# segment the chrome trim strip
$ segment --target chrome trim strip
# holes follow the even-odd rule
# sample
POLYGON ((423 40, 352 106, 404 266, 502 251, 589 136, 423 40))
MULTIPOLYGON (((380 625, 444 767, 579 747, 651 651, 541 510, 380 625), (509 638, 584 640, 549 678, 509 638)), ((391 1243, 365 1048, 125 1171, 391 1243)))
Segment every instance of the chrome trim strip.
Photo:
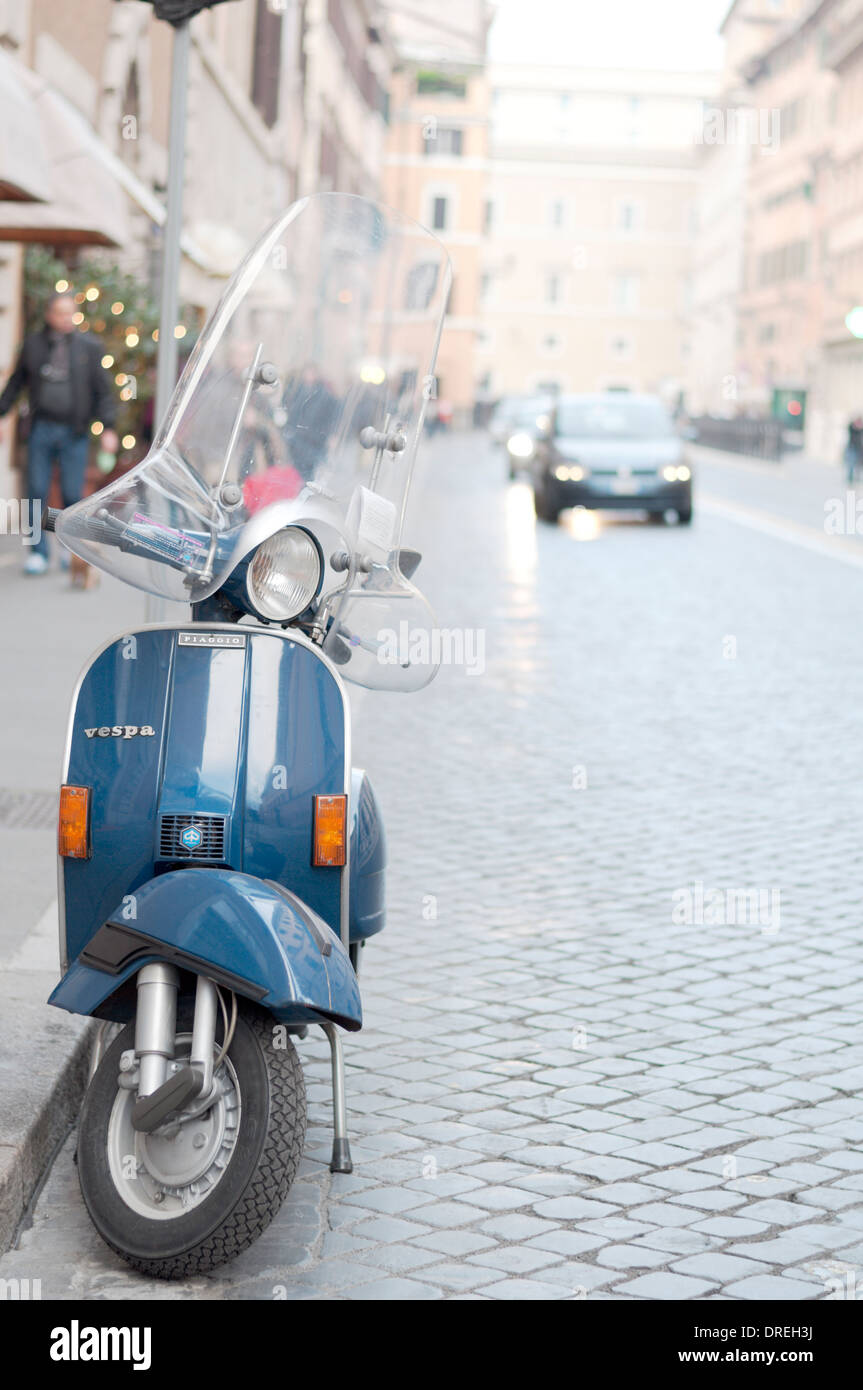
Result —
MULTIPOLYGON (((340 896, 340 936, 346 951, 349 945, 350 904, 351 748, 351 708, 346 686, 333 662, 303 633, 297 630, 275 629, 258 625, 239 629, 246 634, 263 635, 281 638, 307 648, 326 666, 340 692, 344 714, 345 769, 343 789, 347 799, 345 866, 341 869, 340 896)), ((72 692, 68 719, 61 781, 65 784, 68 775, 75 711, 82 684, 91 667, 108 648, 127 637, 146 631, 223 631, 238 634, 238 623, 189 622, 185 623, 145 623, 112 636, 96 649, 80 672, 72 692)), ((65 916, 65 887, 63 873, 63 858, 58 853, 58 900, 59 946, 61 975, 65 975, 69 967, 66 943, 65 916)))

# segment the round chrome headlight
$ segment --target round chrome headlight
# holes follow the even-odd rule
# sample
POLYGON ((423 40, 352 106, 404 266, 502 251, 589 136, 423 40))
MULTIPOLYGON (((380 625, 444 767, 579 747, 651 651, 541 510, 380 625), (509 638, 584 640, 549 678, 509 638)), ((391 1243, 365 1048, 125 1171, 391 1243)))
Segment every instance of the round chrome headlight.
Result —
POLYGON ((261 616, 274 621, 286 621, 300 614, 308 607, 318 590, 322 574, 320 554, 314 541, 308 533, 297 527, 286 527, 260 545, 247 571, 247 589, 252 605, 261 616))

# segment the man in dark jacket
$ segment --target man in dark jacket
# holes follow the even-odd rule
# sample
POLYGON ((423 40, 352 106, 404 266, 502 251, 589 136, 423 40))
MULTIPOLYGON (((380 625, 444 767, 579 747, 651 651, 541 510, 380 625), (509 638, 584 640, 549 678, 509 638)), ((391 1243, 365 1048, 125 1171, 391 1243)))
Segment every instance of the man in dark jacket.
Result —
MULTIPOLYGON (((59 465, 63 507, 80 500, 83 493, 91 424, 98 419, 103 425, 100 444, 108 453, 115 453, 119 444, 115 432, 116 404, 108 371, 101 366, 102 345, 98 339, 75 331, 76 302, 70 294, 55 294, 47 304, 44 327, 25 338, 15 367, 0 397, 0 418, 7 414, 25 388, 28 392, 30 412, 27 492, 34 515, 38 515, 49 494, 54 463, 59 465)), ((44 573, 48 564, 47 537, 39 531, 39 540, 32 545, 24 570, 31 574, 44 573)))

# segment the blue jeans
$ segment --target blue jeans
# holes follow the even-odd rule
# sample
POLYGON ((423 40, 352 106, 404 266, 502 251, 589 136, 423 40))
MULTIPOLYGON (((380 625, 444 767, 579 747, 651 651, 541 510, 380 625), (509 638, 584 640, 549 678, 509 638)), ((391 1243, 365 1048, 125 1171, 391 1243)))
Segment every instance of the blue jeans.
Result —
MULTIPOLYGON (((76 433, 70 425, 38 417, 33 421, 28 444, 28 484, 27 489, 33 516, 41 515, 41 510, 47 503, 55 461, 59 465, 62 501, 64 507, 79 501, 83 494, 89 444, 89 435, 76 433)), ((40 539, 31 549, 48 558, 48 544, 46 534, 40 531, 40 539)))

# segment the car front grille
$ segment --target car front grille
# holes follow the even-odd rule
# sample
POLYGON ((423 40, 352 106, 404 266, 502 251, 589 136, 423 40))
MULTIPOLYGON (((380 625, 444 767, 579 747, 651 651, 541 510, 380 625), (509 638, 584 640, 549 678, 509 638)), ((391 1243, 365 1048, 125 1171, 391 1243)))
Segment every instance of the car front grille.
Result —
MULTIPOLYGON (((593 467, 588 470, 590 477, 615 478, 621 476, 621 471, 616 468, 599 468, 593 467)), ((656 478, 658 470, 654 468, 632 468, 623 475, 635 478, 656 478)))
POLYGON ((159 824, 158 858, 162 860, 225 862, 226 817, 208 814, 166 814, 161 816, 159 824), (201 843, 193 848, 187 848, 180 839, 184 830, 193 825, 201 834, 201 843))

